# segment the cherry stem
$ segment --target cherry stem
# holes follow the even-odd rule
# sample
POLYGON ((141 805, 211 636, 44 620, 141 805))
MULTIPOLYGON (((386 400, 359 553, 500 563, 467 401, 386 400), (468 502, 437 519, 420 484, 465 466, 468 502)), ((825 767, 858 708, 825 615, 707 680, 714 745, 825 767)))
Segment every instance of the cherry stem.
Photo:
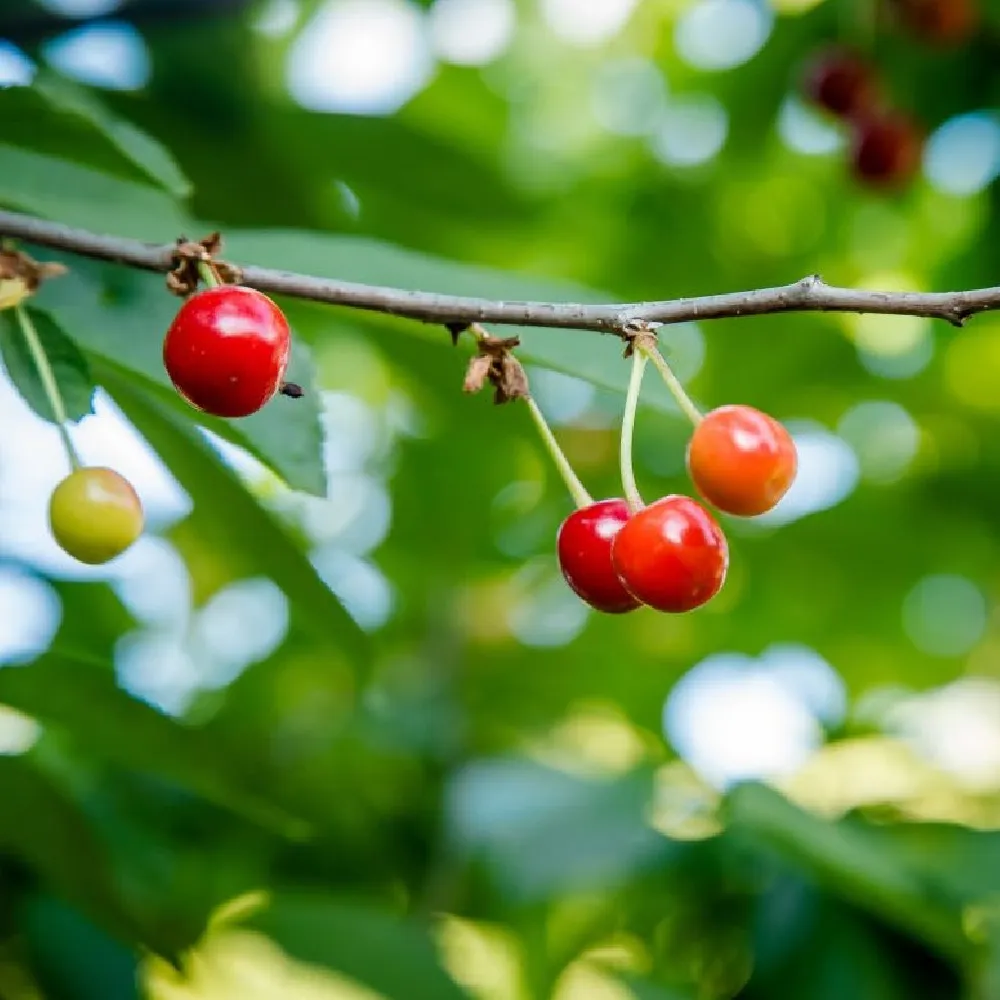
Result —
POLYGON ((627 506, 633 514, 646 506, 638 490, 635 479, 632 454, 633 448, 633 433, 640 391, 647 358, 644 352, 637 350, 632 354, 632 365, 627 393, 620 440, 620 466, 622 483, 627 506))
POLYGON ((200 259, 197 264, 199 275, 207 287, 218 287, 221 283, 217 275, 209 262, 200 259))
POLYGON ((21 305, 16 305, 15 312, 21 332, 27 345, 62 439, 72 470, 77 470, 83 466, 72 440, 67 427, 68 419, 63 399, 56 378, 37 331, 26 309, 21 305))
POLYGON ((536 427, 578 510, 587 507, 593 503, 593 499, 584 486, 560 446, 533 397, 529 395, 524 397, 536 427))
POLYGON ((690 420, 695 427, 703 420, 703 414, 692 400, 664 357, 655 346, 639 344, 637 353, 642 353, 651 360, 662 377, 664 382, 680 409, 690 420))

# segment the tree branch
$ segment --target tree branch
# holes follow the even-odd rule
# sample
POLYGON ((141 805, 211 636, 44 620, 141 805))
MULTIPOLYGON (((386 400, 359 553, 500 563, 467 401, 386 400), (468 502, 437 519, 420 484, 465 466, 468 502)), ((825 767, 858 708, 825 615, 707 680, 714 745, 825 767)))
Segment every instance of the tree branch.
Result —
MULTIPOLYGON (((261 291, 441 324, 480 323, 578 329, 620 333, 634 322, 669 323, 790 312, 828 311, 916 316, 942 319, 958 327, 972 314, 1000 309, 1000 287, 953 292, 916 293, 860 290, 828 286, 815 274, 781 287, 690 298, 625 304, 584 304, 499 301, 407 290, 328 279, 253 266, 242 267, 242 282, 261 291)), ((25 215, 0 210, 0 236, 21 238, 36 245, 156 272, 167 272, 171 267, 175 244, 159 245, 93 233, 25 215)))

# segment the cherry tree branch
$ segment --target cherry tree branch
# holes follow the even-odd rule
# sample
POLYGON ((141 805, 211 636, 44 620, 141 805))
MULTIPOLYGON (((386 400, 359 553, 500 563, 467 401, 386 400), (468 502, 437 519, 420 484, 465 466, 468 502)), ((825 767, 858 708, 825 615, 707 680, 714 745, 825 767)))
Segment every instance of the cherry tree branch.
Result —
MULTIPOLYGON (((240 269, 242 283, 266 292, 446 325, 480 323, 589 330, 620 333, 635 323, 671 323, 778 313, 826 311, 916 316, 941 319, 959 327, 970 315, 1000 309, 1000 287, 950 292, 893 292, 843 288, 827 285, 816 274, 780 287, 679 299, 621 304, 589 304, 500 301, 408 290, 329 279, 248 265, 240 269)), ((175 244, 153 244, 100 234, 21 214, 0 210, 0 237, 18 237, 36 245, 155 272, 167 272, 172 267, 175 244)))

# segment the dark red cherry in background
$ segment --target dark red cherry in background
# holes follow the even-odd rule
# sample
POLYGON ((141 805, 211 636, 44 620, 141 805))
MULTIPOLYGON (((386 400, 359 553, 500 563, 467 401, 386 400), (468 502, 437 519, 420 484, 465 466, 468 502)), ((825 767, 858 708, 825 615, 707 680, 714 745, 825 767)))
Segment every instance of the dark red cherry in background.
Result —
POLYGON ((803 74, 802 87, 805 96, 816 105, 839 117, 850 118, 873 109, 880 99, 880 89, 874 67, 864 57, 850 49, 837 46, 823 49, 814 54, 807 63, 803 74))
POLYGON ((611 554, 612 539, 629 519, 630 512, 624 499, 605 499, 574 511, 564 520, 557 533, 557 551, 560 568, 568 584, 580 598, 597 610, 607 613, 623 613, 636 609, 640 603, 625 590, 612 565, 611 554))
POLYGON ((797 451, 791 435, 776 419, 750 406, 732 404, 717 408, 705 415, 694 431, 688 445, 686 461, 693 482, 702 497, 720 510, 739 516, 754 516, 772 509, 790 488, 797 471, 797 451))
POLYGON ((923 150, 923 132, 912 119, 900 112, 885 112, 857 122, 852 141, 850 160, 853 173, 859 182, 875 188, 898 188, 910 181, 919 169, 923 150))
POLYGON ((256 412, 276 394, 284 378, 290 351, 290 330, 283 313, 271 299, 257 290, 241 286, 223 285, 196 292, 182 304, 166 335, 163 346, 164 365, 177 391, 193 406, 207 413, 226 418, 242 417, 256 412))
POLYGON ((692 498, 680 495, 669 495, 649 505, 631 516, 614 537, 611 556, 615 570, 626 590, 641 602, 660 611, 676 613, 686 612, 705 604, 718 593, 724 582, 728 566, 728 546, 722 530, 709 512, 692 498))

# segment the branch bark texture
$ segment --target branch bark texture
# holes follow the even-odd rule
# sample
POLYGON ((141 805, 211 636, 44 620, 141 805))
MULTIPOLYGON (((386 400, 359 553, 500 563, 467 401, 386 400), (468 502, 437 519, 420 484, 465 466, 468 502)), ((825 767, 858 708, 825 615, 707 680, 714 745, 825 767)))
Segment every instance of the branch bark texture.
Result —
MULTIPOLYGON (((679 299, 620 304, 590 304, 501 301, 401 289, 336 280, 252 266, 241 267, 243 283, 265 292, 447 325, 479 323, 588 330, 620 333, 637 323, 669 323, 791 312, 844 312, 918 316, 939 319, 960 327, 968 317, 980 312, 1000 310, 1000 286, 953 292, 893 292, 842 288, 825 284, 816 274, 780 287, 679 299)), ((153 244, 96 233, 17 213, 0 211, 0 236, 20 238, 39 246, 164 274, 172 267, 175 244, 153 244)))

